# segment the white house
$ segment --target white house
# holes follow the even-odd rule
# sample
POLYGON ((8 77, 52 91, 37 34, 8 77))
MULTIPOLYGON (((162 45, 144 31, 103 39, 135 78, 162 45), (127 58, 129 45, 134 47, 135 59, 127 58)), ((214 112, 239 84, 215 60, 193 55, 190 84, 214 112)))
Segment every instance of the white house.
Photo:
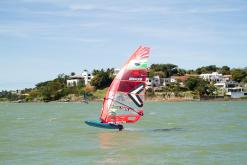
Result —
POLYGON ((247 92, 231 92, 231 98, 236 98, 247 97, 247 92))
POLYGON ((160 84, 161 86, 165 86, 169 85, 173 83, 176 83, 178 81, 173 77, 169 77, 171 78, 160 78, 160 84))
POLYGON ((87 71, 89 70, 84 70, 81 74, 84 79, 85 83, 86 86, 89 82, 90 84, 90 82, 93 78, 93 75, 89 72, 87 71))
POLYGON ((217 82, 222 82, 224 79, 223 75, 218 73, 219 72, 211 72, 213 73, 204 74, 200 74, 199 77, 203 79, 212 82, 210 81, 217 82))
POLYGON ((247 92, 244 92, 242 87, 234 87, 236 88, 231 88, 227 90, 229 91, 225 94, 232 97, 230 98, 236 98, 247 97, 247 92))
POLYGON ((21 95, 21 90, 11 90, 11 92, 10 90, 11 94, 21 95))
POLYGON ((230 75, 223 75, 223 80, 224 82, 231 81, 232 76, 230 75))
POLYGON ((82 82, 84 79, 84 77, 80 75, 73 75, 75 76, 70 76, 70 77, 67 81, 67 87, 71 87, 76 86, 80 83, 78 82, 82 82))
POLYGON ((231 97, 232 98, 238 98, 242 97, 247 96, 247 92, 244 92, 243 86, 242 88, 239 84, 240 83, 238 83, 234 81, 227 81, 223 82, 215 83, 214 86, 216 86, 218 88, 223 90, 223 91, 226 95, 231 97))
MULTIPOLYGON (((154 87, 165 86, 169 85, 173 83, 176 83, 178 78, 179 78, 179 76, 171 76, 173 77, 167 78, 160 78, 159 76, 155 76, 151 78, 147 78, 146 80, 146 84, 147 88, 154 87)), ((183 76, 180 76, 180 78, 181 77, 183 76)))
POLYGON ((70 87, 77 86, 79 82, 85 81, 84 82, 86 86, 91 81, 93 77, 93 75, 91 73, 86 70, 85 70, 79 75, 70 76, 70 77, 67 81, 67 86, 70 87))
POLYGON ((215 83, 214 86, 220 88, 229 89, 230 88, 234 88, 238 86, 239 84, 237 82, 233 81, 223 81, 221 82, 215 83))
POLYGON ((146 78, 146 88, 151 88, 152 86, 152 78, 146 78))
POLYGON ((159 76, 155 76, 152 78, 146 78, 146 88, 157 87, 161 86, 160 85, 160 77, 159 76))
POLYGON ((170 85, 172 83, 172 79, 170 78, 161 78, 161 85, 164 86, 170 85))

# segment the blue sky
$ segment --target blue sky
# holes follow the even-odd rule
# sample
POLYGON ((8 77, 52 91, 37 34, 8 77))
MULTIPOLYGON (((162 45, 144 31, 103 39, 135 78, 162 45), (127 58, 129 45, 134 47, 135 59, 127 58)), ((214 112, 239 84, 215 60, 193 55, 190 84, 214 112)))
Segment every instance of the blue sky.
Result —
POLYGON ((78 73, 85 69, 89 70, 112 67, 121 67, 124 62, 128 57, 139 45, 143 45, 151 47, 150 63, 172 63, 186 69, 194 69, 198 67, 213 64, 220 66, 227 65, 231 67, 246 67, 247 55, 247 0, 207 0, 203 1, 195 0, 158 0, 154 1, 146 0, 92 0, 88 1, 80 0, 0 0, 0 90, 7 89, 21 89, 27 87, 34 87, 36 83, 54 78, 60 73, 70 74, 72 71, 78 73))

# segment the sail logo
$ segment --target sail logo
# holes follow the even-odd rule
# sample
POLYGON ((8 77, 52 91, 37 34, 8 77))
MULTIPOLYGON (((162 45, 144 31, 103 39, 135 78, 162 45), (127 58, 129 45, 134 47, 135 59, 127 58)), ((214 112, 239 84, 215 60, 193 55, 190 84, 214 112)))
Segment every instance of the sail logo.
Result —
POLYGON ((142 81, 142 78, 130 77, 129 76, 129 80, 132 81, 142 81))
POLYGON ((147 59, 134 59, 132 60, 131 60, 127 66, 127 69, 131 70, 138 69, 143 69, 147 68, 147 59))
POLYGON ((130 107, 126 106, 119 106, 119 107, 121 110, 130 111, 132 110, 130 107))
POLYGON ((141 84, 139 85, 135 88, 128 92, 130 93, 128 95, 134 103, 139 107, 143 107, 143 102, 139 95, 137 94, 139 94, 144 90, 145 86, 144 84, 141 84))

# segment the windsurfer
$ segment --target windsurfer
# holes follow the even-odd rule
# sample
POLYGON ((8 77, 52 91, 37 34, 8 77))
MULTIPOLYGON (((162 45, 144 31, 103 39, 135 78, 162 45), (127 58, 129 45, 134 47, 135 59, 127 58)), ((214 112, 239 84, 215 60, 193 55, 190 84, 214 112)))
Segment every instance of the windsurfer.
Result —
POLYGON ((108 109, 110 110, 108 111, 111 116, 111 117, 113 121, 113 123, 116 123, 116 119, 117 111, 116 113, 117 109, 112 107, 113 108, 108 109))
MULTIPOLYGON (((108 110, 110 111, 108 111, 111 116, 112 119, 114 124, 116 124, 116 121, 117 109, 112 107, 112 108, 108 110)), ((122 131, 123 127, 124 126, 120 124, 116 125, 118 126, 119 131, 122 131)))
POLYGON ((147 47, 140 46, 131 56, 125 64, 112 82, 108 90, 105 95, 101 111, 100 118, 101 123, 92 123, 88 122, 86 123, 91 125, 111 129, 117 129, 122 130, 123 126, 119 123, 135 123, 143 116, 143 112, 142 108, 144 103, 145 87, 145 81, 147 74, 147 62, 149 55, 149 48, 147 47))
POLYGON ((137 113, 141 116, 143 116, 144 115, 143 110, 142 110, 137 113))

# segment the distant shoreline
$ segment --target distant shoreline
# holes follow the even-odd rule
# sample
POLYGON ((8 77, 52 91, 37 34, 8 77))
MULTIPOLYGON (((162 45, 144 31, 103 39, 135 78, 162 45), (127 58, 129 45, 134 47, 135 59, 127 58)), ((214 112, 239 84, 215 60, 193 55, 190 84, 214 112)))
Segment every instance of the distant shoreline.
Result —
MULTIPOLYGON (((234 99, 230 98, 226 99, 194 99, 185 99, 181 98, 165 99, 160 99, 154 98, 150 99, 151 98, 147 99, 146 98, 145 102, 162 102, 166 103, 181 102, 222 102, 239 101, 247 101, 247 99, 234 99)), ((24 102, 12 101, 0 101, 0 103, 12 103, 16 104, 27 103, 75 103, 86 104, 80 101, 52 101, 48 102, 40 101, 32 101, 28 102, 22 101, 24 102)), ((102 103, 103 101, 103 99, 96 99, 88 102, 90 103, 88 104, 93 103, 102 103)))

